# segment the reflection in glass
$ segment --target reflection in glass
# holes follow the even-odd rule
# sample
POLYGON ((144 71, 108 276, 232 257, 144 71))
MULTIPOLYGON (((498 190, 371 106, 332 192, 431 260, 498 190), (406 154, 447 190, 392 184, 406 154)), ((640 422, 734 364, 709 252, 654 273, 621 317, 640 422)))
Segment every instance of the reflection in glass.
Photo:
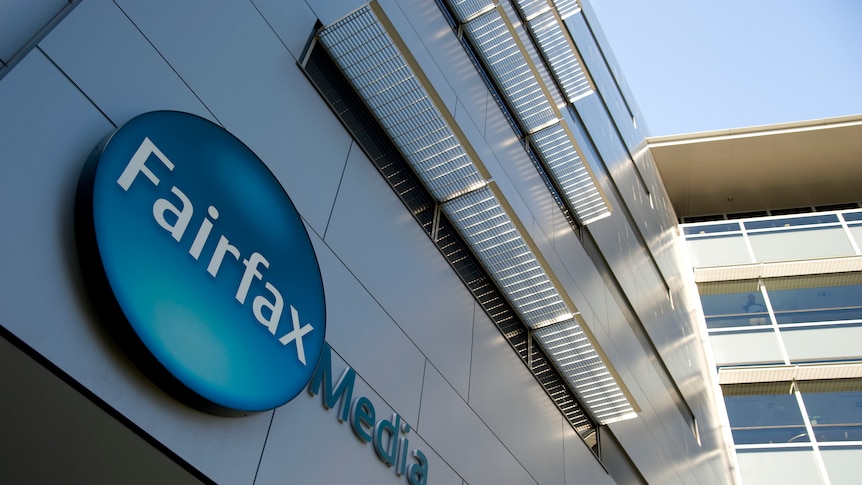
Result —
POLYGON ((722 328, 756 326, 770 324, 767 308, 758 287, 757 280, 746 280, 744 281, 706 283, 699 285, 699 291, 708 328, 722 328))
POLYGON ((862 273, 844 273, 838 274, 820 275, 766 280, 765 284, 778 324, 817 322, 862 319, 862 273))
POLYGON ((798 385, 816 437, 817 442, 848 441, 862 441, 862 379, 842 379, 807 381, 800 381, 798 385))
POLYGON ((805 428, 803 418, 794 395, 791 391, 791 382, 773 382, 769 383, 745 384, 722 386, 732 433, 735 444, 794 443, 808 442, 810 440, 805 428))

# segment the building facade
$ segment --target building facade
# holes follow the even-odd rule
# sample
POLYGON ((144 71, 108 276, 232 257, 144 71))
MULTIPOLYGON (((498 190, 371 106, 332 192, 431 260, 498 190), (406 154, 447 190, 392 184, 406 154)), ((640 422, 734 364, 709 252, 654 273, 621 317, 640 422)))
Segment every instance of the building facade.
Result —
POLYGON ((426 483, 603 483, 726 484, 738 479, 720 408, 717 375, 698 316, 699 303, 672 206, 644 140, 645 128, 587 2, 307 1, 148 1, 6 2, 0 9, 0 141, 5 149, 0 180, 0 213, 6 229, 0 237, 3 421, 0 479, 5 482, 426 483), (295 234, 314 249, 297 260, 279 259, 297 254, 295 234), (301 384, 270 399, 256 397, 295 380, 301 384), (309 302, 325 302, 325 320, 309 309, 309 302), (324 297, 308 289, 322 283, 324 297), (295 217, 289 235, 279 233, 295 217))
POLYGON ((652 149, 681 214, 687 222, 680 227, 688 246, 716 364, 742 478, 745 483, 855 484, 862 473, 860 447, 862 439, 862 349, 859 345, 862 313, 862 211, 858 198, 861 117, 850 117, 651 139, 652 149), (739 180, 739 173, 746 173, 754 183, 739 180), (679 170, 681 161, 693 169, 679 170))

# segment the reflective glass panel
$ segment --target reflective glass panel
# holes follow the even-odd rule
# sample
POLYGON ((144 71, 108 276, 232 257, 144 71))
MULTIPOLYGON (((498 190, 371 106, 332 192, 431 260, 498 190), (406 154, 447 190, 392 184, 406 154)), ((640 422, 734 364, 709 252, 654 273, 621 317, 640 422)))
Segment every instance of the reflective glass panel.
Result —
POLYGON ((708 328, 744 327, 770 324, 767 308, 756 280, 703 283, 698 287, 708 328))
POLYGON ((838 226, 828 227, 786 230, 771 232, 749 233, 749 238, 757 261, 784 261, 801 259, 822 258, 855 255, 843 227, 838 226))
POLYGON ((778 324, 862 319, 862 273, 840 273, 834 274, 772 279, 764 281, 778 324))
POLYGON ((862 441, 862 379, 839 379, 812 381, 800 381, 798 385, 816 437, 817 442, 844 441, 862 441))
POLYGON ((862 447, 856 446, 849 446, 833 447, 821 447, 821 453, 826 470, 830 480, 831 485, 858 485, 862 476, 862 447))
POLYGON ((730 222, 726 223, 717 223, 688 226, 684 226, 684 234, 688 235, 707 234, 727 232, 740 231, 739 222, 730 222))
POLYGON ((862 324, 852 325, 834 325, 810 327, 782 328, 780 333, 785 345, 791 363, 826 362, 842 360, 858 360, 862 354, 862 324))
POLYGON ((851 234, 858 247, 862 248, 862 225, 850 225, 849 228, 851 234))
POLYGON ((784 363, 783 355, 779 346, 779 341, 771 327, 756 327, 752 330, 715 333, 710 334, 710 343, 713 349, 716 365, 755 364, 784 363))
POLYGON ((753 262, 750 257, 748 250, 741 234, 733 235, 719 236, 691 239, 686 241, 691 257, 692 263, 694 267, 703 267, 718 266, 736 264, 743 264, 753 262))
POLYGON ((779 484, 784 485, 814 485, 823 484, 813 449, 809 448, 793 448, 762 450, 737 450, 737 456, 740 466, 743 483, 750 485, 764 484, 771 485, 779 484))
POLYGON ((745 221, 744 226, 749 230, 765 229, 770 228, 793 227, 821 224, 836 223, 840 222, 836 214, 816 214, 803 216, 784 218, 774 218, 745 221))
POLYGON ((810 441, 803 420, 795 395, 791 392, 791 382, 771 382, 765 383, 731 385, 722 387, 733 437, 735 444, 797 443, 810 441))

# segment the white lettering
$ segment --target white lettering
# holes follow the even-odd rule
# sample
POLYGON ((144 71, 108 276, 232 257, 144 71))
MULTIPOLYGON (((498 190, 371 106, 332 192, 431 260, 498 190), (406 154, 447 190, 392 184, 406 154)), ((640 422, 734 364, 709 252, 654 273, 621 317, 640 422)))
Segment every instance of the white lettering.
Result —
POLYGON ((279 291, 270 283, 266 281, 265 288, 270 291, 275 299, 275 302, 270 302, 262 295, 256 297, 253 302, 253 311, 255 316, 261 324, 266 325, 271 334, 275 335, 281 316, 283 309, 283 299, 279 291), (263 314, 263 308, 268 308, 270 311, 270 317, 267 319, 263 314))
POLYGON ((262 279, 262 275, 257 269, 258 265, 261 264, 268 269, 269 263, 259 252, 255 252, 247 259, 243 260, 243 262, 245 269, 236 294, 235 296, 237 301, 241 303, 244 303, 250 287, 253 278, 256 279, 262 279))
POLYGON ((193 207, 190 201, 187 197, 181 190, 174 186, 171 190, 183 204, 182 209, 179 209, 169 201, 161 198, 156 201, 153 206, 153 215, 157 223, 171 234, 174 239, 179 242, 183 235, 193 215, 193 207), (165 212, 172 212, 176 218, 176 223, 171 225, 165 217, 165 212))
MULTIPOLYGON (((282 295, 272 283, 265 281, 262 269, 269 268, 270 263, 261 253, 254 251, 248 258, 243 259, 240 250, 224 235, 220 235, 207 266, 207 271, 214 279, 218 274, 226 254, 230 254, 245 267, 237 287, 234 299, 244 306, 255 279, 264 282, 263 288, 269 292, 271 299, 263 294, 257 294, 252 302, 252 313, 259 323, 265 326, 272 335, 276 335, 283 312, 284 302, 282 295)), ((180 201, 180 206, 165 198, 157 198, 153 204, 152 213, 157 224, 168 232, 175 241, 181 241, 194 215, 194 204, 179 187, 173 185, 169 191, 180 201)), ((170 172, 176 166, 148 137, 144 139, 117 180, 118 185, 127 192, 139 174, 143 174, 154 186, 158 186, 162 180, 145 164, 154 154, 170 172)), ((277 340, 285 347, 292 342, 296 344, 297 358, 303 365, 307 365, 302 338, 315 328, 310 324, 301 324, 298 311, 290 305, 292 330, 277 340)), ((203 218, 188 251, 189 255, 197 261, 200 257, 214 228, 214 223, 219 217, 218 209, 214 206, 209 206, 206 214, 203 218)))
POLYGON ((293 330, 279 339, 282 344, 285 345, 292 341, 296 341, 297 353, 298 358, 305 366, 306 362, 302 338, 302 337, 314 329, 309 323, 301 326, 297 310, 291 305, 290 308, 292 318, 293 330))
POLYGON ((156 175, 144 164, 151 154, 155 154, 170 171, 174 170, 174 165, 153 143, 149 138, 144 138, 142 143, 132 157, 117 181, 120 186, 127 192, 138 173, 143 173, 156 187, 160 181, 156 175))
MULTIPOLYGON (((202 250, 208 238, 213 227, 213 222, 205 217, 204 218, 188 253, 196 260, 198 260, 202 250)), ((218 219, 219 214, 217 210, 214 206, 209 206, 208 211, 208 215, 214 220, 218 219)))
POLYGON ((230 252, 234 256, 236 260, 239 260, 241 256, 239 251, 235 246, 231 245, 226 237, 221 235, 218 244, 213 254, 209 264, 206 270, 214 277, 216 277, 226 252, 230 252))

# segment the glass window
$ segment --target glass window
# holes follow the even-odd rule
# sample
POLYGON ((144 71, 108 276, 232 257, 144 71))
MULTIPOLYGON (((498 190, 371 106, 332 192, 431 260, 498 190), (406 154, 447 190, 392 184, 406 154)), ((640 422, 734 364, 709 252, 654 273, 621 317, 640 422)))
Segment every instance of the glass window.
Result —
POLYGON ((790 448, 792 449, 768 450, 737 450, 737 456, 743 481, 747 484, 794 484, 815 485, 824 484, 812 448, 790 448))
POLYGON ((853 239, 856 243, 858 247, 862 248, 862 225, 858 224, 853 225, 849 225, 849 230, 853 239))
POLYGON ((792 392, 790 382, 771 382, 768 383, 745 384, 722 386, 732 433, 735 444, 798 443, 810 441, 796 398, 792 392))
POLYGON ((799 381, 798 387, 810 419, 817 442, 848 441, 862 441, 862 378, 855 379, 838 379, 811 381, 799 381))
POLYGON ((708 234, 739 231, 741 230, 738 222, 730 222, 728 223, 715 223, 684 226, 683 230, 686 235, 708 234))
POLYGON ((709 338, 714 354, 717 366, 718 365, 784 363, 784 358, 780 348, 778 338, 770 326, 764 329, 756 328, 752 330, 742 331, 735 331, 724 333, 712 333, 709 338))
POLYGON ((862 273, 840 273, 834 274, 771 279, 764 281, 778 324, 817 322, 862 319, 862 273))
POLYGON ((692 261, 693 267, 704 267, 751 263, 752 261, 741 233, 736 235, 728 235, 689 239, 686 241, 692 261))
POLYGON ((826 362, 851 359, 856 361, 862 352, 862 325, 835 325, 811 327, 789 328, 782 328, 780 332, 791 363, 820 362, 826 362))
POLYGON ((745 221, 744 225, 746 229, 751 230, 787 227, 797 227, 802 226, 835 223, 839 222, 837 214, 817 214, 803 216, 783 218, 773 218, 758 220, 745 221))
POLYGON ((708 328, 721 328, 754 326, 770 324, 767 308, 758 286, 757 280, 744 280, 727 282, 701 283, 698 288, 708 328))
POLYGON ((858 485, 862 474, 862 447, 856 446, 844 446, 840 447, 821 447, 821 453, 831 485, 858 485))
POLYGON ((757 261, 784 261, 802 259, 822 258, 855 255, 845 231, 842 227, 817 227, 813 228, 785 230, 756 233, 749 233, 749 239, 757 261))

